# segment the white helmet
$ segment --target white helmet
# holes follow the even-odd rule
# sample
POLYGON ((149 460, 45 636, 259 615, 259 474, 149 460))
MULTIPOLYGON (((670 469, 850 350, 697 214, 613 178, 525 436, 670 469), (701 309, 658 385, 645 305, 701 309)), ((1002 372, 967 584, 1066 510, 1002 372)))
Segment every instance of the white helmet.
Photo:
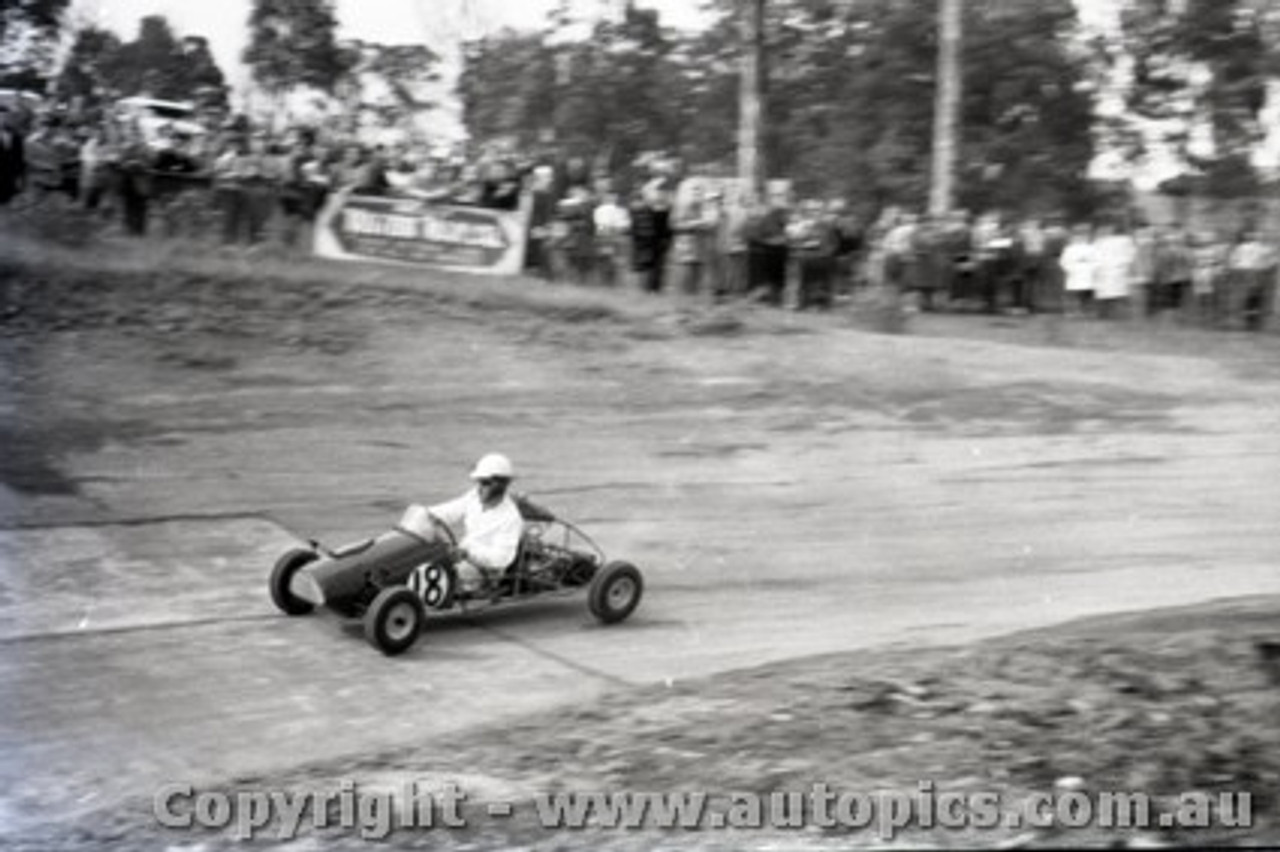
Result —
POLYGON ((509 459, 502 454, 492 453, 485 456, 478 461, 470 475, 471 479, 476 480, 492 478, 498 478, 510 480, 514 478, 514 469, 509 459))

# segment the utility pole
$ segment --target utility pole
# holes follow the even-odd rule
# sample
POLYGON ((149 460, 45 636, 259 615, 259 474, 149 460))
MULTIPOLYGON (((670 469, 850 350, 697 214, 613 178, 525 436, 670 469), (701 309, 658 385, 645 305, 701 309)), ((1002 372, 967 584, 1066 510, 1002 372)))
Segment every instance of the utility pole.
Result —
POLYGON ((962 38, 962 0, 939 0, 939 43, 930 190, 929 213, 935 216, 949 212, 954 205, 956 164, 958 158, 960 115, 962 100, 962 71, 960 57, 962 38))
POLYGON ((740 80, 740 114, 738 138, 738 175, 753 200, 762 199, 763 177, 765 173, 762 148, 763 120, 762 106, 765 78, 764 34, 765 30, 765 0, 738 0, 742 49, 740 80))

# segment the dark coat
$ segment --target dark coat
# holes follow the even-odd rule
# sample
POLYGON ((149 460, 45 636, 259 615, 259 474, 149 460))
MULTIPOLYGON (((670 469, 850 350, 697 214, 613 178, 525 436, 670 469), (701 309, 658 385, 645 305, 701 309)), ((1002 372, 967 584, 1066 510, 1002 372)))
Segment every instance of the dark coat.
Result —
POLYGON ((642 202, 631 209, 632 227, 632 269, 638 272, 650 270, 663 265, 672 237, 669 209, 664 207, 656 208, 642 202))
POLYGON ((22 135, 16 131, 11 130, 4 134, 8 136, 8 144, 0 139, 0 204, 8 203, 23 187, 26 168, 25 148, 22 135))

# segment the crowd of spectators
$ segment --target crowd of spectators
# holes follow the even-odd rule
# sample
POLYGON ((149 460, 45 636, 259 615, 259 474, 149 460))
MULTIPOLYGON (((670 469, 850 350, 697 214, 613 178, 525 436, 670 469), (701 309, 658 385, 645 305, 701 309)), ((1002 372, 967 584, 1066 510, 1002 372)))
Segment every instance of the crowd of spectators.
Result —
POLYGON ((36 119, 25 136, 25 186, 47 193, 63 193, 89 209, 117 215, 125 233, 142 236, 158 222, 170 233, 182 229, 192 207, 203 206, 217 222, 214 228, 225 244, 256 244, 276 235, 287 244, 303 244, 300 238, 331 193, 340 191, 376 195, 395 194, 451 203, 515 209, 519 202, 521 170, 528 168, 509 157, 461 158, 456 152, 424 151, 404 142, 386 145, 363 144, 349 133, 304 125, 275 129, 251 124, 246 118, 196 114, 170 120, 143 111, 107 108, 92 116, 75 118, 55 113, 36 119))
POLYGON ((692 178, 678 185, 660 174, 641 186, 626 205, 604 180, 595 195, 579 185, 549 213, 551 227, 539 236, 547 242, 534 256, 550 256, 539 267, 547 277, 612 285, 629 266, 641 290, 660 292, 671 275, 676 293, 713 299, 744 297, 797 309, 829 309, 837 299, 870 288, 902 295, 912 308, 925 311, 955 310, 1023 314, 1054 312, 1074 318, 1141 319, 1167 318, 1190 325, 1245 329, 1277 326, 1276 282, 1280 257, 1259 226, 1189 229, 1179 225, 1126 224, 1124 216, 1070 226, 1059 217, 1014 219, 993 211, 975 217, 962 210, 935 218, 892 207, 866 225, 849 215, 843 198, 745 203, 692 178))
POLYGON ((915 309, 1027 313, 1050 312, 1097 319, 1172 317, 1187 324, 1252 329, 1275 326, 1278 253, 1259 227, 1190 230, 1180 226, 1129 225, 1127 216, 1069 225, 1059 218, 1013 218, 994 211, 975 216, 961 210, 935 218, 890 206, 868 223, 851 216, 844 200, 771 193, 766 201, 745 196, 737 182, 684 174, 677 160, 654 159, 625 175, 605 174, 581 159, 485 153, 471 158, 433 153, 405 144, 370 146, 308 126, 273 132, 243 120, 144 122, 134 115, 108 110, 89 122, 48 115, 23 132, 11 112, 0 111, 0 203, 6 203, 25 186, 65 193, 90 210, 112 211, 127 234, 143 235, 158 218, 170 235, 192 222, 191 207, 203 205, 218 240, 229 245, 252 245, 270 239, 301 248, 328 194, 339 191, 513 210, 526 203, 529 211, 528 272, 548 279, 611 287, 627 284, 647 293, 673 292, 683 298, 709 301, 743 299, 801 310, 826 310, 863 289, 899 294, 915 309))

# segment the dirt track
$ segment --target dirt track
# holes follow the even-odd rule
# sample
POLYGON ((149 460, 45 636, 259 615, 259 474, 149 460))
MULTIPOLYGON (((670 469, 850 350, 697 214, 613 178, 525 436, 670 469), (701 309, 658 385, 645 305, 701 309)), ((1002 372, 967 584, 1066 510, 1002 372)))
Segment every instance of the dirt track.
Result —
POLYGON ((175 290, 157 306, 114 292, 120 312, 168 312, 165 323, 66 322, 59 331, 15 322, 4 342, 0 432, 9 448, 0 502, 0 688, 0 824, 15 830, 144 795, 165 781, 239 777, 308 761, 447 738, 464 729, 603 694, 622 683, 661 683, 810 654, 891 643, 926 644, 961 641, 1081 615, 1278 592, 1280 383, 1274 342, 1196 340, 1197 357, 1016 346, 942 337, 866 335, 826 318, 766 318, 745 335, 689 335, 664 318, 562 325, 542 318, 362 291, 351 303, 305 314, 268 296, 252 305, 175 290), (491 448, 516 457, 524 490, 584 524, 609 552, 641 564, 650 586, 640 613, 620 628, 593 627, 581 601, 438 625, 407 657, 388 662, 331 618, 287 620, 272 613, 262 579, 287 531, 336 543, 382 530, 406 503, 460 490, 468 462, 491 448))

